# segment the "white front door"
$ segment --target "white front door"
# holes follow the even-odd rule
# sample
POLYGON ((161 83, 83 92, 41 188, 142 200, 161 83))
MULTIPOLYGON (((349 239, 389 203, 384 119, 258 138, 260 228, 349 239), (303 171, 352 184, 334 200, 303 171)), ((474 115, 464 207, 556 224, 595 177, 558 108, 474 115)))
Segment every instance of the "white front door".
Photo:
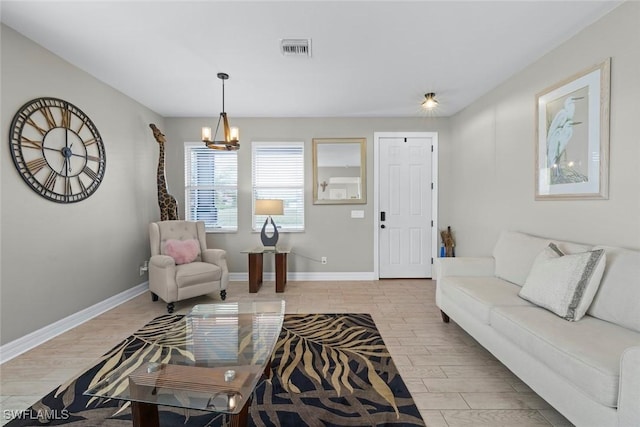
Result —
POLYGON ((378 142, 378 215, 377 221, 378 229, 379 278, 432 278, 432 153, 433 137, 379 137, 378 142))

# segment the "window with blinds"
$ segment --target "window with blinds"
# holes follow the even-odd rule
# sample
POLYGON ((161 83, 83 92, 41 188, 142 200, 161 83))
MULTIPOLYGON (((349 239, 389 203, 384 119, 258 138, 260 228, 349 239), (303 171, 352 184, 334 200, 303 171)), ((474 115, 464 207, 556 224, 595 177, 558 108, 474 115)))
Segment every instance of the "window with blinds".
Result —
POLYGON ((237 179, 238 175, 237 158, 237 151, 226 151, 209 149, 201 143, 185 143, 185 220, 204 221, 207 231, 237 231, 237 179))
MULTIPOLYGON (((304 142, 299 142, 292 143, 252 142, 252 181, 253 207, 256 199, 283 199, 284 215, 275 216, 274 219, 279 231, 304 231, 304 142)), ((266 215, 257 215, 253 213, 253 230, 261 230, 266 219, 266 215)))

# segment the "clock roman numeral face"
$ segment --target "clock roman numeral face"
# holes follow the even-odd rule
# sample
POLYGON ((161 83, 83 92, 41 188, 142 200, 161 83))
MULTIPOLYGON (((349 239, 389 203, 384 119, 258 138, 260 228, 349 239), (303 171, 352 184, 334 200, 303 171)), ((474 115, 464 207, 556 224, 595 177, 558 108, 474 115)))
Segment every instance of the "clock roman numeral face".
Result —
POLYGON ((54 98, 37 98, 25 104, 15 115, 10 128, 10 148, 14 163, 23 180, 35 191, 42 196, 55 202, 68 203, 81 201, 93 194, 103 180, 106 164, 106 159, 103 141, 93 122, 79 108, 68 102, 54 98))

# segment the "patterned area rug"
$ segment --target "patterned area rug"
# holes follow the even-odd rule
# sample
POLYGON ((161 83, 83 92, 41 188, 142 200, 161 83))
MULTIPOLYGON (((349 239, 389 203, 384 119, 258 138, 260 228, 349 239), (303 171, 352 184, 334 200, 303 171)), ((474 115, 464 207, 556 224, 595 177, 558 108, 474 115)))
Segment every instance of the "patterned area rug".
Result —
MULTIPOLYGON (((370 315, 366 314, 287 314, 272 360, 272 375, 270 380, 262 382, 256 390, 250 409, 249 425, 258 427, 275 426, 425 426, 411 396, 398 372, 370 315)), ((50 416, 47 425, 106 427, 131 427, 130 403, 92 398, 83 395, 84 391, 127 358, 141 356, 172 346, 179 352, 180 337, 165 334, 167 330, 180 330, 182 316, 166 315, 155 319, 104 355, 97 364, 78 377, 59 387, 28 409, 21 418, 8 422, 7 427, 44 425, 37 417, 50 416)), ((222 416, 204 412, 164 407, 160 407, 160 426, 214 427, 226 425, 222 416)))

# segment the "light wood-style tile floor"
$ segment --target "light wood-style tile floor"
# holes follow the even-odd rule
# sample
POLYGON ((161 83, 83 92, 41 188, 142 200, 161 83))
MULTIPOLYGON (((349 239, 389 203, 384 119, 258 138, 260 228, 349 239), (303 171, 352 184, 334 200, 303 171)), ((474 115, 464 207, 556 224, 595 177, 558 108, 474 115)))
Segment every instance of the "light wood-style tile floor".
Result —
MULTIPOLYGON (((229 285, 227 301, 285 298, 287 313, 371 313, 414 400, 428 426, 571 426, 571 424, 452 321, 448 324, 442 323, 439 311, 435 304, 435 283, 429 280, 383 280, 379 281, 338 281, 288 282, 285 293, 275 294, 273 282, 265 282, 258 294, 249 294, 247 282, 233 282, 229 285)), ((62 383, 92 366, 97 358, 156 316, 166 313, 166 304, 152 301, 149 293, 145 293, 5 363, 0 366, 0 403, 3 425, 7 422, 4 411, 25 409, 62 383)), ((195 304, 221 301, 215 294, 176 303, 176 313, 185 313, 195 304)))

